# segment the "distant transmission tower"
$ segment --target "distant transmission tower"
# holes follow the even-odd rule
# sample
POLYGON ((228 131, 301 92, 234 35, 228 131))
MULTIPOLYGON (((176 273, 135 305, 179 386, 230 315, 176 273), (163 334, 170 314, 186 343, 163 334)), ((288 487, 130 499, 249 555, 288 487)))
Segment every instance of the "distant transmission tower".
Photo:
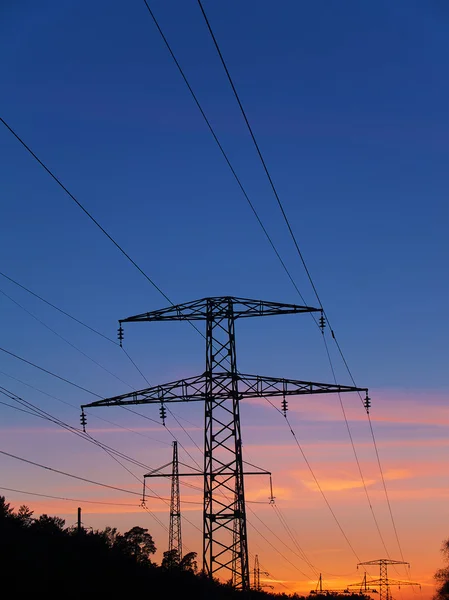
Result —
POLYGON ((182 546, 181 523, 180 500, 179 480, 178 457, 178 445, 177 441, 173 441, 173 456, 172 471, 171 488, 170 511, 169 534, 169 551, 176 550, 180 560, 182 557, 182 546))
MULTIPOLYGON (((247 398, 282 397, 282 410, 287 408, 286 396, 347 392, 367 392, 367 388, 243 374, 237 371, 235 332, 235 320, 244 318, 290 314, 321 312, 318 308, 225 296, 206 298, 130 317, 120 321, 119 340, 123 339, 122 323, 153 321, 206 321, 206 369, 201 375, 159 385, 142 390, 94 402, 83 406, 82 421, 85 425, 84 408, 141 404, 159 404, 161 418, 165 423, 166 412, 165 403, 201 401, 205 405, 203 532, 203 572, 211 578, 221 576, 234 582, 234 587, 245 591, 250 589, 244 480, 243 464, 240 419, 240 401, 247 398)), ((368 411, 370 398, 366 397, 365 406, 368 411)), ((319 321, 324 328, 324 317, 319 321)))
POLYGON ((181 520, 179 477, 178 448, 178 441, 173 441, 173 456, 171 464, 172 467, 171 474, 165 473, 162 470, 167 467, 170 463, 161 466, 144 475, 143 492, 142 504, 145 505, 146 484, 145 483, 146 478, 165 477, 171 479, 170 515, 169 522, 169 542, 168 551, 176 550, 179 558, 182 559, 182 545, 181 520))
POLYGON ((253 586, 254 590, 259 591, 261 591, 260 578, 260 569, 259 564, 258 555, 255 555, 254 562, 254 569, 253 586))
MULTIPOLYGON (((368 582, 370 587, 379 587, 379 600, 392 600, 390 586, 415 585, 420 587, 420 584, 414 582, 389 579, 387 569, 388 565, 397 565, 402 564, 410 566, 407 562, 388 559, 379 559, 360 563, 356 566, 379 566, 380 571, 380 575, 379 579, 371 580, 368 582)), ((366 572, 363 582, 351 585, 347 587, 359 587, 365 590, 367 590, 366 572)))
POLYGON ((256 591, 261 591, 265 588, 269 588, 273 589, 272 585, 265 584, 261 584, 260 575, 269 576, 269 573, 260 569, 259 559, 257 553, 254 558, 254 562, 253 589, 256 591))

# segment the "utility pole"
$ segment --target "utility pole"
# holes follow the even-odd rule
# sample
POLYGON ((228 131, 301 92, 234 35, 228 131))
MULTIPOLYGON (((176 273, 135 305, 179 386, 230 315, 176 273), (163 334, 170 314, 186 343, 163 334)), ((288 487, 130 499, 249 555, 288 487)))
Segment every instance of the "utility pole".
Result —
POLYGON ((236 588, 245 591, 250 589, 241 430, 240 421, 240 401, 248 398, 269 397, 282 397, 282 410, 287 410, 286 396, 350 392, 366 392, 365 409, 370 409, 366 388, 245 374, 238 373, 236 356, 235 321, 242 318, 321 312, 320 324, 324 328, 324 320, 321 309, 298 305, 224 296, 205 298, 130 317, 119 321, 119 341, 123 339, 122 324, 126 322, 176 321, 205 322, 206 361, 204 374, 101 400, 82 406, 81 422, 85 426, 84 408, 148 404, 159 404, 162 423, 166 417, 165 403, 201 401, 205 405, 203 531, 203 571, 209 578, 228 575, 236 588))
POLYGON ((78 507, 77 512, 77 533, 80 534, 82 530, 81 511, 81 507, 78 507))
POLYGON ((173 456, 172 471, 171 488, 170 511, 169 534, 169 551, 176 550, 180 560, 182 557, 182 546, 181 523, 180 500, 179 478, 178 459, 178 445, 177 441, 173 441, 173 456))
MULTIPOLYGON (((397 580, 388 578, 388 565, 398 565, 402 564, 410 566, 408 562, 388 559, 379 559, 370 561, 358 563, 357 568, 360 566, 379 566, 380 575, 378 579, 368 581, 370 586, 379 588, 379 600, 392 600, 392 594, 391 596, 390 586, 415 585, 421 587, 418 583, 414 582, 397 580)), ((367 590, 366 571, 365 574, 364 579, 361 583, 351 584, 347 587, 359 587, 362 589, 367 590)))

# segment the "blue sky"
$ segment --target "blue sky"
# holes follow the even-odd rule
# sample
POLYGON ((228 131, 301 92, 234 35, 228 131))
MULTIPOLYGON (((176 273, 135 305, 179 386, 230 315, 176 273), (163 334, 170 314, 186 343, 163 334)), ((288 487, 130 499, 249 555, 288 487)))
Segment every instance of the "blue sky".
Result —
MULTIPOLYGON (((230 4, 205 6, 325 306, 357 375, 373 386, 446 386, 444 375, 447 286, 447 77, 447 16, 443 4, 381 3, 369 7, 358 2, 322 6, 288 2, 276 9, 268 2, 230 4)), ((299 301, 232 178, 142 3, 108 3, 48 2, 38 7, 29 3, 5 6, 2 32, 3 116, 173 300, 183 301, 206 295, 227 294, 299 301)), ((4 129, 0 139, 4 173, 2 180, 4 271, 79 315, 112 331, 114 319, 167 304, 108 242, 4 129)), ((156 2, 152 8, 243 182, 309 304, 315 302, 195 3, 156 2)), ((4 328, 14 339, 19 323, 9 319, 4 328)))
MULTIPOLYGON (((372 388, 373 406, 395 389, 398 406, 406 410, 408 396, 441 408, 448 388, 448 120, 448 8, 444 2, 329 2, 207 1, 204 5, 313 278, 358 384, 372 388)), ((195 106, 142 1, 46 1, 38 4, 27 1, 3 3, 0 9, 0 63, 2 86, 0 114, 175 303, 211 295, 230 295, 302 303, 274 255, 195 106)), ((117 319, 166 306, 168 302, 136 271, 8 132, 0 125, 1 271, 114 339, 117 319)), ((196 2, 158 1, 150 3, 160 24, 241 180, 309 305, 317 304, 241 117, 196 2)), ((308 315, 238 322, 239 366, 242 371, 301 379, 332 380, 320 336, 308 315)), ((0 294, 2 346, 104 396, 124 393, 130 389, 85 358, 0 294)), ((151 382, 157 383, 203 371, 203 339, 184 323, 128 325, 125 332, 125 345, 151 382)), ((0 289, 133 387, 147 385, 117 348, 65 318, 1 277, 0 289)), ((2 354, 0 370, 77 405, 94 399, 2 354)), ((6 428, 34 427, 34 420, 4 407, 0 409, 6 428)), ((45 406, 75 424, 79 418, 73 409, 41 396, 45 406)), ((0 384, 24 395, 31 392, 2 373, 0 384)), ((338 379, 349 384, 349 377, 332 345, 338 379)), ((397 435, 395 418, 390 428, 380 426, 382 439, 397 435)), ((191 418, 201 423, 200 409, 192 409, 191 418)), ((418 430, 415 437, 432 438, 432 432, 418 430)))

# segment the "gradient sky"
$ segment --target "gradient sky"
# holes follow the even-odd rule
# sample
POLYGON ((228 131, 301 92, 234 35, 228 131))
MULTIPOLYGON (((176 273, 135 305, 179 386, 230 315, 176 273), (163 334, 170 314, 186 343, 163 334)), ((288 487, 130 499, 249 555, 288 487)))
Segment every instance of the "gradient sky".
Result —
MULTIPOLYGON (((373 426, 403 556, 412 566, 409 577, 422 583, 425 600, 433 593, 432 573, 441 565, 440 545, 448 535, 448 299, 448 6, 439 0, 386 2, 206 1, 206 10, 322 300, 358 385, 370 387, 373 426)), ((217 294, 301 303, 238 188, 160 38, 142 1, 3 2, 0 8, 1 115, 175 303, 217 294)), ((278 505, 315 569, 291 552, 293 544, 268 501, 268 482, 261 477, 248 480, 250 550, 274 578, 292 590, 309 591, 321 571, 328 587, 342 587, 363 577, 356 563, 386 556, 358 472, 337 396, 290 399, 290 419, 304 451, 356 554, 346 544, 281 416, 265 402, 248 402, 241 407, 245 458, 272 471, 278 505)), ((117 319, 166 306, 167 302, 124 258, 9 133, 0 125, 1 271, 114 339, 117 319)), ((149 2, 246 189, 309 305, 317 303, 248 135, 196 2, 175 0, 149 2)), ((105 397, 147 385, 122 351, 0 277, 1 346, 105 397), (17 306, 16 301, 60 335, 120 378, 115 379, 17 306)), ((81 504, 86 526, 149 527, 161 552, 167 546, 167 532, 139 507, 138 497, 91 486, 1 456, 1 487, 128 506, 80 503, 3 492, 15 506, 26 502, 37 513, 61 514, 71 525, 81 504)), ((237 323, 239 369, 244 372, 332 382, 324 344, 306 314, 237 323)), ((2 450, 63 470, 139 492, 142 486, 104 452, 56 426, 0 404, 2 450)), ((203 371, 203 339, 184 323, 128 325, 124 346, 153 384, 203 371)), ((154 468, 171 460, 170 433, 159 425, 117 409, 99 409, 89 417, 89 433, 154 468), (96 419, 96 415, 132 429, 134 433, 96 419)), ((73 425, 79 424, 79 405, 95 398, 1 353, 0 384, 73 425), (24 382, 55 397, 44 396, 24 382)), ((366 416, 356 395, 342 398, 373 508, 390 557, 401 558, 389 513, 366 416)), ((185 544, 200 552, 200 491, 183 486, 184 511, 193 524, 184 523, 185 544)), ((197 445, 202 445, 202 407, 177 405, 174 411, 197 445)), ((198 461, 201 453, 172 418, 166 424, 198 461)), ((342 383, 351 383, 334 345, 329 341, 337 378, 342 383)), ((147 504, 168 524, 167 506, 158 499, 147 504)), ((419 593, 405 587, 394 594, 399 600, 419 593)), ((165 498, 170 492, 166 481, 152 486, 165 498)), ((157 408, 143 407, 141 412, 157 420, 157 408)), ((407 571, 398 569, 391 577, 407 579, 407 571)))

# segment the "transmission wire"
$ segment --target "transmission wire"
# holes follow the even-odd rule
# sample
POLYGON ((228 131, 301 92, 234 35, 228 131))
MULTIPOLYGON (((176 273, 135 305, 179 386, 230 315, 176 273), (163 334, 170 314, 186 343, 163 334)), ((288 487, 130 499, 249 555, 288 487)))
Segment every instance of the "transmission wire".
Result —
POLYGON ((17 359, 30 365, 50 375, 71 385, 101 399, 103 397, 93 392, 77 384, 42 367, 41 367, 34 363, 20 356, 1 347, 0 346, 0 351, 12 356, 17 359))
MULTIPOLYGON (((304 304, 307 304, 298 287, 263 223, 254 205, 244 187, 220 141, 186 76, 171 47, 147 1, 148 0, 144 0, 147 9, 172 58, 182 77, 191 95, 203 118, 218 147, 239 187, 258 222, 263 232, 271 246, 292 284, 301 298, 304 304)), ((315 316, 311 315, 314 320, 315 316)))
MULTIPOLYGON (((201 0, 197 0, 208 29, 228 79, 257 152, 281 212, 295 246, 308 278, 324 316, 329 325, 330 330, 341 357, 353 382, 354 386, 356 386, 354 379, 336 337, 324 308, 316 287, 299 246, 288 218, 273 181, 244 109, 241 101, 232 79, 209 21, 202 5, 201 0)), ((389 498, 382 467, 378 451, 377 444, 372 427, 370 416, 368 412, 368 417, 379 468, 388 507, 397 543, 403 561, 403 554, 396 527, 389 498)))
MULTIPOLYGON (((37 156, 31 149, 6 122, 1 116, 0 120, 33 157, 55 181, 104 234, 149 282, 153 287, 173 305, 173 303, 169 298, 126 252, 99 223, 82 204, 78 201, 52 172, 37 156)), ((262 155, 258 146, 247 119, 242 106, 223 59, 214 35, 208 21, 200 0, 198 0, 201 9, 227 74, 246 121, 259 155, 262 161, 264 168, 272 186, 274 192, 280 208, 293 239, 299 255, 301 259, 316 296, 322 309, 322 304, 312 279, 306 265, 294 235, 271 178, 262 155)), ((384 478, 382 472, 382 478, 386 495, 388 496, 384 478)), ((151 11, 146 0, 144 1, 149 11, 154 20, 154 16, 151 11)), ((203 335, 191 321, 188 322, 202 335, 203 335)), ((388 499, 388 505, 392 519, 393 519, 390 503, 388 499)), ((1 348, 0 350, 7 352, 17 358, 21 358, 1 348)), ((379 465, 381 468, 380 461, 376 446, 376 453, 378 457, 379 465)), ((393 521, 394 530, 397 537, 397 530, 393 521)), ((293 280, 292 282, 300 295, 301 295, 293 280)), ((177 64, 178 64, 170 48, 169 49, 172 55, 177 64)), ((160 32, 166 41, 158 25, 157 25, 160 32)), ((372 430, 373 439, 375 442, 374 433, 372 430)), ((61 380, 69 381, 58 376, 61 380)), ((89 391, 84 388, 80 388, 85 391, 89 391)), ((263 226, 258 217, 259 223, 263 226)), ((397 540, 400 548, 399 539, 397 540)), ((283 262, 278 254, 279 259, 283 262)), ((332 334, 335 339, 333 330, 332 334)))
POLYGON ((12 302, 26 313, 51 332, 62 340, 67 344, 103 370, 107 373, 112 376, 116 379, 130 388, 133 389, 131 385, 116 375, 111 371, 105 367, 82 350, 76 346, 48 325, 42 320, 33 313, 27 309, 14 299, 10 296, 0 289, 0 293, 10 300, 12 302))
POLYGON ((112 343, 116 345, 120 345, 116 341, 100 332, 94 328, 53 304, 39 295, 2 272, 0 272, 0 275, 40 300, 51 307, 84 327, 88 329, 92 332, 112 343))

